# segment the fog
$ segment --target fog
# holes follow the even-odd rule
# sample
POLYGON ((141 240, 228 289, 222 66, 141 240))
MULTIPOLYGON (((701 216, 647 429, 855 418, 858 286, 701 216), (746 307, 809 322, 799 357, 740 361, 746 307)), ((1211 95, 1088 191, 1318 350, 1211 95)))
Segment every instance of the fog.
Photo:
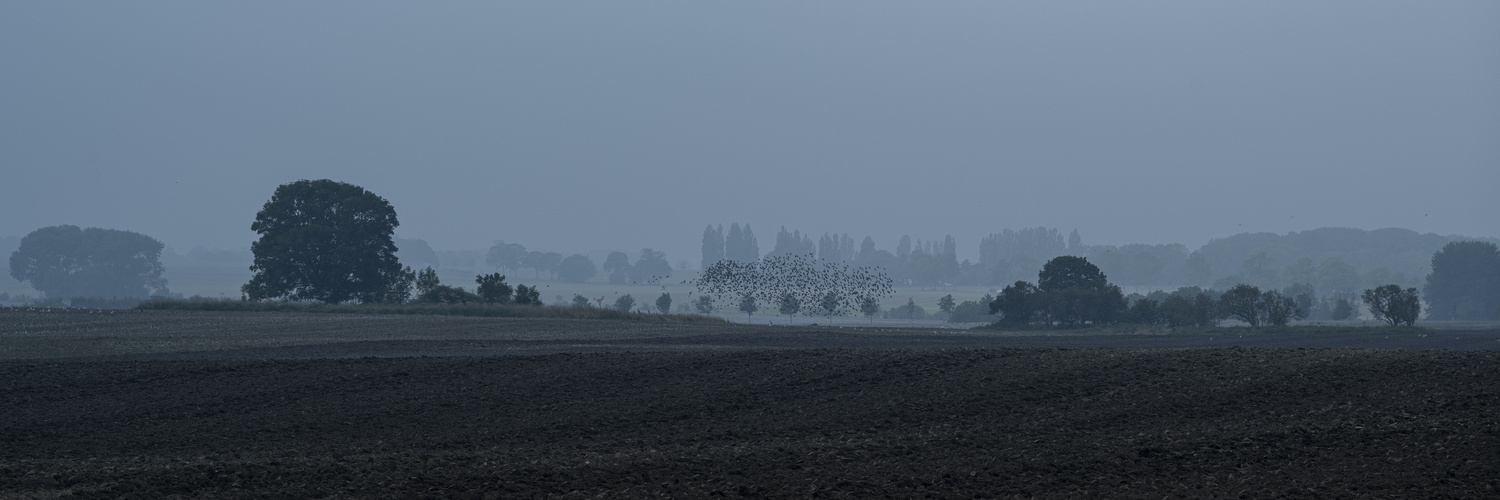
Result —
POLYGON ((704 225, 752 224, 765 252, 781 225, 810 234, 842 232, 892 249, 903 234, 931 241, 954 235, 961 259, 979 259, 979 240, 1005 228, 1044 226, 1079 231, 1092 244, 1181 243, 1193 248, 1236 233, 1302 231, 1321 227, 1398 228, 1443 235, 1500 236, 1500 9, 1496 2, 966 3, 885 2, 621 3, 128 2, 118 3, 5 2, 0 8, 0 159, 6 191, 0 199, 0 236, 18 238, 39 227, 66 224, 130 230, 153 236, 180 253, 197 246, 243 250, 255 239, 249 224, 278 184, 322 177, 363 186, 391 201, 401 217, 397 235, 424 240, 437 250, 484 249, 499 239, 566 253, 657 248, 672 262, 697 262, 704 225))

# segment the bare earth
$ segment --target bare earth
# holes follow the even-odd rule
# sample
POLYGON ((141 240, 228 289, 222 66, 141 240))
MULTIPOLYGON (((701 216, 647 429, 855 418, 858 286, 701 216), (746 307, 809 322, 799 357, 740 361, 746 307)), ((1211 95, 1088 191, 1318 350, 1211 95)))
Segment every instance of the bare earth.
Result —
POLYGON ((1231 339, 1202 336, 1028 335, 638 322, 246 313, 123 312, 105 314, 2 312, 0 321, 0 497, 596 497, 1152 497, 1495 497, 1500 481, 1500 331, 1444 331, 1428 335, 1248 335, 1231 339))

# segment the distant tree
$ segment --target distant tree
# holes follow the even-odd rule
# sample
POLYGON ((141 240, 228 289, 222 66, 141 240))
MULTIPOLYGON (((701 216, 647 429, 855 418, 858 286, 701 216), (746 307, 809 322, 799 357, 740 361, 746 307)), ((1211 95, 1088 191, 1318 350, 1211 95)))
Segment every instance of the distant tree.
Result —
POLYGON ((590 304, 590 299, 586 297, 576 293, 572 299, 571 304, 573 307, 586 308, 592 307, 590 304))
POLYGON ((725 258, 739 262, 753 262, 759 259, 758 244, 749 223, 741 229, 737 223, 733 223, 725 239, 725 258))
POLYGON ((635 301, 630 294, 625 294, 617 299, 614 305, 615 309, 622 312, 629 312, 635 307, 635 301))
POLYGON ((819 301, 819 307, 826 317, 831 320, 831 316, 839 313, 842 305, 843 297, 835 291, 827 291, 819 301))
POLYGON ((583 283, 590 279, 598 273, 596 266, 587 256, 580 254, 574 254, 564 259, 558 264, 556 273, 561 280, 571 283, 583 283))
POLYGON ((315 300, 327 303, 360 302, 400 302, 408 296, 414 273, 400 265, 392 236, 398 224, 396 212, 386 200, 358 186, 324 179, 315 181, 304 180, 280 186, 258 213, 251 229, 261 236, 252 245, 254 277, 241 290, 252 300, 283 297, 293 300, 315 300))
POLYGON ((956 304, 952 295, 948 294, 939 299, 938 305, 940 310, 946 313, 952 313, 956 304))
POLYGON ((486 256, 486 263, 497 268, 501 268, 511 272, 523 267, 523 259, 527 256, 528 252, 526 248, 519 244, 507 244, 503 242, 498 242, 490 248, 486 256))
POLYGON ((417 299, 420 302, 447 304, 466 304, 469 302, 481 302, 483 299, 476 295, 468 292, 460 287, 455 287, 444 285, 438 285, 419 295, 417 299))
POLYGON ((751 294, 746 294, 742 296, 737 308, 742 312, 747 313, 747 321, 758 309, 757 302, 755 296, 751 294))
POLYGON ((989 305, 990 315, 999 315, 1002 321, 1019 325, 1028 325, 1035 320, 1041 307, 1040 300, 1042 293, 1035 285, 1024 281, 1018 281, 1013 284, 1004 288, 1000 293, 989 305))
POLYGON ((650 283, 655 283, 670 276, 673 270, 663 252, 647 248, 641 250, 640 257, 630 270, 631 281, 641 284, 650 283))
POLYGON ((440 263, 439 256, 426 241, 419 239, 411 239, 394 237, 393 241, 397 247, 396 255, 403 265, 413 267, 414 269, 424 267, 439 267, 440 263))
POLYGON ((698 313, 705 315, 712 314, 716 308, 714 301, 711 297, 705 296, 699 296, 693 303, 694 306, 698 313))
POLYGON ((672 299, 669 293, 664 292, 657 298, 655 303, 658 311, 662 314, 667 314, 671 312, 672 299))
POLYGON ((1300 306, 1294 298, 1285 296, 1275 290, 1268 290, 1261 294, 1261 307, 1263 315, 1263 321, 1267 324, 1275 326, 1285 326, 1292 320, 1299 320, 1305 318, 1308 311, 1300 306))
POLYGON ((1432 256, 1431 263, 1431 272, 1426 278, 1424 293, 1429 304, 1429 318, 1449 320, 1490 320, 1500 318, 1500 249, 1493 243, 1474 241, 1455 241, 1447 244, 1432 256))
POLYGON ((1133 301, 1130 306, 1127 315, 1130 322, 1146 325, 1155 325, 1165 323, 1165 315, 1162 313, 1159 302, 1149 298, 1140 297, 1133 301))
POLYGON ((477 285, 476 290, 476 294, 482 298, 485 302, 494 303, 507 303, 511 301, 513 291, 512 287, 505 283, 505 276, 498 273, 485 274, 477 275, 475 281, 477 285))
POLYGON ((865 297, 861 302, 860 307, 860 311, 872 322, 875 315, 880 313, 881 309, 879 300, 873 297, 865 297))
POLYGON ((1331 319, 1338 321, 1347 320, 1354 316, 1354 308, 1352 302, 1345 298, 1340 297, 1336 299, 1332 310, 1331 319))
POLYGON ((1365 304, 1373 315, 1384 320, 1392 326, 1397 326, 1403 323, 1411 327, 1420 314, 1421 306, 1416 287, 1403 290, 1399 285, 1390 284, 1363 291, 1362 298, 1365 304))
POLYGON ((441 284, 439 278, 432 267, 427 267, 416 274, 415 282, 416 292, 419 297, 423 296, 433 289, 441 284))
POLYGON ((162 277, 165 269, 160 260, 163 244, 151 237, 133 232, 95 228, 81 229, 77 226, 65 225, 47 227, 35 230, 22 239, 19 246, 9 257, 10 275, 18 281, 26 282, 49 298, 67 299, 75 297, 136 298, 168 294, 167 280, 162 277))
POLYGON ((1086 323, 1100 323, 1113 321, 1118 314, 1124 311, 1126 304, 1121 290, 1108 282, 1106 275, 1084 257, 1068 256, 1059 256, 1048 261, 1039 273, 1037 287, 1041 293, 1040 301, 1050 320, 1066 325, 1076 325, 1086 323))
POLYGON ((993 301, 993 297, 988 300, 976 301, 964 301, 955 306, 954 310, 947 321, 955 323, 977 323, 992 322, 996 319, 988 313, 988 304, 993 301))
POLYGON ((1263 309, 1262 294, 1259 288, 1248 284, 1240 284, 1223 293, 1219 300, 1220 308, 1226 316, 1238 319, 1254 327, 1259 326, 1262 320, 1263 309))
POLYGON ((564 258, 560 253, 554 252, 545 252, 540 255, 535 257, 533 263, 533 268, 543 272, 547 272, 555 279, 560 263, 564 258))
POLYGON ((548 271, 547 253, 537 251, 529 251, 521 257, 520 262, 522 267, 531 268, 534 272, 534 279, 540 279, 540 273, 548 271))
POLYGON ((702 253, 701 265, 700 269, 707 269, 714 264, 725 258, 725 239, 724 230, 721 224, 716 228, 712 225, 708 225, 704 232, 701 251, 702 253))
POLYGON ((616 251, 609 254, 606 259, 602 267, 605 272, 609 273, 609 283, 614 284, 623 284, 627 282, 632 268, 628 255, 623 252, 616 251))
POLYGON ((515 288, 515 292, 514 303, 520 305, 534 305, 539 306, 543 305, 538 288, 535 286, 527 286, 523 284, 518 284, 515 288))
POLYGON ((786 293, 781 296, 778 309, 781 314, 788 316, 790 325, 791 317, 801 310, 801 301, 794 293, 786 293))
POLYGON ((1214 293, 1194 286, 1180 288, 1163 299, 1160 306, 1163 321, 1170 327, 1174 328, 1186 326, 1209 327, 1217 325, 1222 315, 1219 304, 1213 299, 1214 293))

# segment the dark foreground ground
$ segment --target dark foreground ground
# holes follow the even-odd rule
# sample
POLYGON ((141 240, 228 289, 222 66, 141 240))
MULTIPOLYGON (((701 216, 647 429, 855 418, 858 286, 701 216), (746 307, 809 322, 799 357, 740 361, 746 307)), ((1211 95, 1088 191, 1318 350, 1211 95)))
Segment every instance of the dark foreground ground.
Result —
POLYGON ((1046 346, 1046 337, 577 323, 188 314, 110 317, 17 315, 0 318, 0 432, 0 497, 43 498, 281 497, 440 497, 444 498, 621 497, 1139 497, 1480 498, 1500 495, 1500 357, 1492 331, 1307 339, 1247 335, 1244 344, 1440 343, 1450 349, 1208 348, 1208 340, 1106 336, 1050 337, 1056 345, 1176 346, 1189 349, 1112 349, 1005 348, 1006 343, 1046 346), (350 358, 408 352, 446 357, 350 358))
POLYGON ((0 363, 0 494, 14 497, 321 496, 544 497, 981 497, 1495 497, 1500 476, 1500 353, 1362 350, 1098 350, 1002 349, 994 350, 811 350, 222 362, 0 363))

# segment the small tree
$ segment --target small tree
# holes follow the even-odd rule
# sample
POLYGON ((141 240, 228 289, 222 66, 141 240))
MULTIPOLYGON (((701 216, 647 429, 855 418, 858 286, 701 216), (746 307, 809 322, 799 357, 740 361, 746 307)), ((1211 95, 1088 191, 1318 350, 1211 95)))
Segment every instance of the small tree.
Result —
POLYGON ((938 303, 940 311, 951 314, 953 311, 956 303, 952 295, 949 294, 941 297, 938 303))
POLYGON ((708 296, 700 296, 694 301, 694 305, 697 311, 701 314, 707 315, 713 313, 715 309, 715 305, 713 299, 708 296))
POLYGON ((668 314, 671 310, 672 299, 669 293, 664 292, 656 299, 655 304, 658 311, 662 314, 668 314))
POLYGON ((429 266, 417 273, 415 281, 416 290, 418 297, 424 296, 429 292, 441 284, 439 279, 433 268, 429 266))
POLYGON ((579 294, 575 294, 572 300, 572 306, 577 307, 583 308, 587 308, 592 307, 590 304, 590 299, 579 294))
POLYGON ((498 273, 485 274, 477 275, 475 281, 477 285, 476 294, 483 298, 485 302, 492 303, 507 303, 511 301, 513 291, 510 285, 505 283, 505 276, 498 273))
POLYGON ((874 315, 875 315, 880 313, 881 309, 879 301, 873 297, 866 297, 861 301, 860 310, 872 323, 874 315))
POLYGON ((1334 306, 1331 315, 1331 319, 1340 321, 1349 319, 1354 316, 1355 311, 1353 305, 1349 299, 1342 297, 1335 300, 1334 306))
POLYGON ((515 289, 515 295, 514 302, 519 305, 535 305, 539 306, 544 304, 541 300, 538 288, 534 286, 527 286, 523 284, 518 284, 515 289))
POLYGON ((1301 307, 1295 298, 1285 296, 1274 290, 1268 290, 1261 295, 1261 306, 1265 323, 1276 326, 1285 326, 1291 320, 1299 320, 1306 317, 1307 310, 1301 307))
POLYGON ((754 295, 748 294, 744 294, 737 308, 741 311, 747 313, 747 321, 758 309, 757 301, 754 295))
POLYGON ((579 254, 575 254, 564 259, 558 264, 556 272, 559 278, 566 282, 575 283, 584 283, 598 273, 597 269, 592 261, 587 256, 579 254))
POLYGON ((1224 293, 1221 297, 1219 303, 1221 310, 1226 316, 1238 319, 1248 324, 1252 327, 1258 327, 1261 322, 1263 310, 1262 294, 1258 287, 1246 284, 1239 284, 1224 293))
POLYGON ((1400 285, 1391 284, 1365 290, 1362 297, 1365 304, 1373 315, 1386 321, 1393 327, 1403 323, 1411 327, 1420 314, 1421 306, 1416 288, 1401 289, 1400 285))
POLYGON ((801 309, 801 302, 793 293, 786 293, 781 296, 779 303, 779 312, 784 315, 788 315, 789 325, 791 322, 791 316, 797 314, 801 309))
POLYGON ((635 301, 631 295, 627 294, 620 297, 615 301, 614 308, 622 312, 630 312, 634 307, 635 301))

